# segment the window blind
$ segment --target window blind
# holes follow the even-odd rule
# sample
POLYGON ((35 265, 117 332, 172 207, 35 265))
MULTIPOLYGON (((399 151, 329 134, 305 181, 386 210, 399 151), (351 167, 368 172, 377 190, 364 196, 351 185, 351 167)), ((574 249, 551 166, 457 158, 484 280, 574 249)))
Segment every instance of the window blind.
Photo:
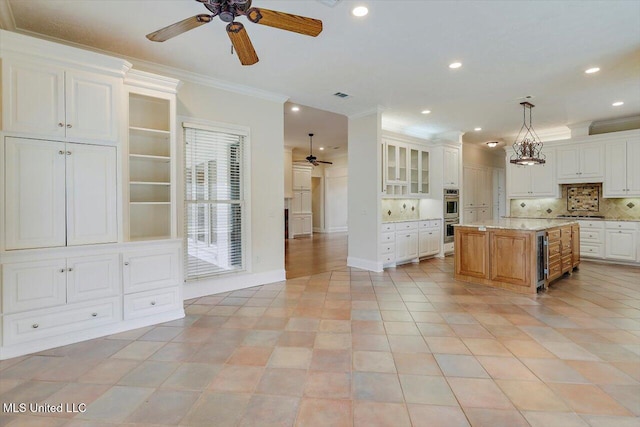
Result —
POLYGON ((244 269, 244 242, 243 233, 245 202, 243 175, 245 165, 244 154, 244 136, 231 133, 189 127, 185 124, 184 132, 185 150, 184 180, 185 184, 185 276, 187 281, 244 269))

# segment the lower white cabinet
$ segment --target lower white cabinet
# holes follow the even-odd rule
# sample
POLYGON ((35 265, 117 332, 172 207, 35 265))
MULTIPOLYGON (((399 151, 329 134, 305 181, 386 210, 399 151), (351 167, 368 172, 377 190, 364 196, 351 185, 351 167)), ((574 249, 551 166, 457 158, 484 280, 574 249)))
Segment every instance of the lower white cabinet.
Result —
POLYGON ((175 286, 167 288, 154 290, 152 291, 140 292, 124 296, 124 319, 126 320, 138 318, 175 310, 181 306, 182 302, 178 286, 175 286))
POLYGON ((91 301, 100 298, 114 296, 120 294, 120 271, 119 254, 101 255, 69 258, 66 263, 67 277, 67 302, 91 301))
POLYGON ((620 230, 610 229, 605 229, 605 258, 628 261, 636 261, 637 252, 636 235, 636 231, 627 229, 620 230))
POLYGON ((404 261, 411 260, 418 258, 418 230, 412 230, 410 231, 402 231, 396 233, 396 262, 400 262, 404 261))
POLYGON ((3 274, 2 298, 3 304, 3 313, 12 313, 66 304, 66 259, 53 259, 37 261, 5 264, 2 266, 3 274))
POLYGON ((409 261, 418 262, 419 258, 438 254, 440 252, 441 232, 441 220, 438 219, 434 220, 408 221, 393 223, 383 223, 380 232, 380 244, 379 251, 380 257, 383 267, 395 266, 397 264, 409 261))
POLYGON ((123 281, 124 293, 138 292, 148 290, 177 285, 180 276, 179 269, 179 253, 178 249, 162 249, 126 252, 123 255, 123 281))
POLYGON ((639 245, 640 223, 635 221, 579 221, 580 227, 580 253, 582 257, 589 258, 605 259, 615 261, 640 262, 640 250, 639 245))
POLYGON ((419 257, 423 257, 438 254, 440 251, 441 231, 440 220, 431 220, 429 221, 421 221, 419 229, 419 257))
POLYGON ((301 215, 292 215, 291 218, 290 228, 291 232, 291 237, 294 237, 298 235, 311 235, 313 230, 312 225, 312 215, 308 214, 303 214, 301 215))

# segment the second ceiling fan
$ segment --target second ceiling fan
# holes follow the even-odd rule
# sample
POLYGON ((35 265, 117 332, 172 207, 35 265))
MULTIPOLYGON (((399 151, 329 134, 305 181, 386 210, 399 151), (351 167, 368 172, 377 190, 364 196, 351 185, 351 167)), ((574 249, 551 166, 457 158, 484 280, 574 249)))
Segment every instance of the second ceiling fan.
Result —
POLYGON ((296 162, 306 162, 310 163, 315 166, 319 166, 320 163, 327 164, 333 164, 332 162, 326 161, 317 160, 317 157, 313 155, 312 148, 312 139, 314 135, 313 133, 309 133, 308 135, 310 138, 310 152, 309 156, 306 157, 305 160, 300 160, 296 162))
POLYGON ((259 61, 258 57, 243 24, 234 20, 239 16, 245 16, 251 22, 315 37, 322 31, 322 21, 315 19, 286 13, 262 8, 251 7, 252 0, 195 0, 204 5, 211 14, 199 14, 175 23, 151 33, 146 36, 150 41, 162 42, 212 21, 217 16, 223 21, 228 23, 226 30, 228 35, 242 65, 253 65, 259 61))

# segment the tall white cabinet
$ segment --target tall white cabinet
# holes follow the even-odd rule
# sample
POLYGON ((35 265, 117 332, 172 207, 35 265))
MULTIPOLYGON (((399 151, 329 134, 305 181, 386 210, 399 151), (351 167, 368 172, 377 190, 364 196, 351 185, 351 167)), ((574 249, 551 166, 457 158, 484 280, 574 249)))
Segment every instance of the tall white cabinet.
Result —
POLYGON ((0 30, 0 56, 2 60, 2 115, 0 169, 0 359, 16 356, 183 317, 181 244, 176 231, 175 97, 178 81, 129 69, 131 65, 126 61, 0 30))
POLYGON ((311 191, 311 184, 312 166, 299 164, 294 164, 292 181, 293 191, 293 197, 291 201, 290 229, 289 233, 290 239, 300 235, 311 235, 313 231, 312 196, 311 191))

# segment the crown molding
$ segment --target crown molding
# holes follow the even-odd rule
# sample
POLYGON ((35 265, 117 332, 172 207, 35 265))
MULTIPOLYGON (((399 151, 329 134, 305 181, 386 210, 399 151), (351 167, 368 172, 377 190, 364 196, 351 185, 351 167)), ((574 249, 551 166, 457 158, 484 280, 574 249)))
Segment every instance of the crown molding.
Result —
POLYGON ((349 120, 356 119, 357 119, 371 115, 376 114, 382 114, 385 109, 385 107, 381 106, 376 106, 376 107, 356 113, 352 115, 347 116, 349 120))
POLYGON ((176 94, 181 84, 179 80, 172 78, 133 69, 131 69, 126 75, 124 81, 125 84, 149 89, 162 91, 173 94, 176 94))

